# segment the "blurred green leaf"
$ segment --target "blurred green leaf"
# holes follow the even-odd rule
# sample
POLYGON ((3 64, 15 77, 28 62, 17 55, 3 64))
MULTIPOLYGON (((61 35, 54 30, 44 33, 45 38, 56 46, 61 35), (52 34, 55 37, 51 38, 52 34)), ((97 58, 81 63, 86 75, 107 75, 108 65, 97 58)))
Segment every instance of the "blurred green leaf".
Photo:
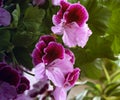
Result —
POLYGON ((98 79, 102 77, 103 70, 102 70, 101 66, 101 62, 98 60, 93 61, 95 62, 85 64, 84 66, 80 66, 83 68, 81 68, 85 75, 86 76, 89 78, 94 79, 98 79))
POLYGON ((120 86, 120 82, 113 82, 115 83, 111 83, 106 86, 104 90, 104 92, 108 97, 111 93, 112 95, 113 90, 114 92, 116 88, 120 86))
POLYGON ((0 51, 3 51, 12 49, 13 46, 12 45, 10 42, 10 34, 8 30, 0 30, 0 51))
POLYGON ((33 67, 32 63, 32 59, 30 55, 30 54, 26 48, 22 47, 16 47, 16 49, 15 47, 13 51, 16 58, 16 59, 20 65, 22 65, 28 69, 32 69, 33 67))

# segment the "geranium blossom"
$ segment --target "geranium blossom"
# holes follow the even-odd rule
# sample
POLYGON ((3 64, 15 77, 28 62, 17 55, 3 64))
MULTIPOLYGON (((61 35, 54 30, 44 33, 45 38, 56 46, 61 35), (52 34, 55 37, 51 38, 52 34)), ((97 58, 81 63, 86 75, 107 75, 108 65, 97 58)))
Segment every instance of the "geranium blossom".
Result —
POLYGON ((9 12, 3 8, 0 7, 0 26, 4 25, 2 26, 8 26, 9 25, 11 20, 11 16, 9 12))
POLYGON ((63 35, 62 40, 63 38, 63 41, 67 46, 72 47, 73 47, 77 45, 83 47, 85 46, 87 42, 89 37, 92 33, 87 24, 86 23, 88 19, 88 13, 84 6, 83 6, 79 3, 71 4, 67 2, 61 1, 60 3, 60 7, 61 7, 59 11, 58 11, 56 15, 53 15, 53 24, 56 25, 51 28, 54 33, 59 35, 63 35))
POLYGON ((30 85, 29 87, 29 83, 28 79, 21 75, 21 73, 20 73, 10 65, 6 64, 7 63, 0 62, 0 87, 1 85, 0 90, 0 98, 4 98, 1 100, 6 100, 13 99, 17 97, 17 94, 21 94, 24 93, 25 90, 29 89, 30 85), (12 93, 11 91, 12 89, 12 93), (7 94, 4 94, 5 93, 7 94))

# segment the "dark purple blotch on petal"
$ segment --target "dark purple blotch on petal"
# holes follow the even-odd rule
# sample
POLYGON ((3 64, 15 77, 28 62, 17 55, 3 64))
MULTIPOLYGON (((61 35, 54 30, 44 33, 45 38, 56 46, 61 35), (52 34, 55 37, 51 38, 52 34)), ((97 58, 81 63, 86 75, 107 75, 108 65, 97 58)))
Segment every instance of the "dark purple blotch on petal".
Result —
POLYGON ((52 62, 53 60, 58 59, 63 59, 64 55, 64 49, 62 45, 58 43, 54 42, 50 42, 46 48, 44 49, 45 55, 44 54, 43 59, 44 63, 48 63, 47 64, 52 62))

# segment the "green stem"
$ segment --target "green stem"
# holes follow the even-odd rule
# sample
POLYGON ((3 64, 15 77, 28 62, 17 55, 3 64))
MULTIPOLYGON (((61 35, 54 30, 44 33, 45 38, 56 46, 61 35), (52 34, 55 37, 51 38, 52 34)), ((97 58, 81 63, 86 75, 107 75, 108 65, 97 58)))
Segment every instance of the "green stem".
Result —
POLYGON ((110 77, 108 72, 103 62, 102 63, 102 67, 106 77, 108 83, 110 83, 110 77))

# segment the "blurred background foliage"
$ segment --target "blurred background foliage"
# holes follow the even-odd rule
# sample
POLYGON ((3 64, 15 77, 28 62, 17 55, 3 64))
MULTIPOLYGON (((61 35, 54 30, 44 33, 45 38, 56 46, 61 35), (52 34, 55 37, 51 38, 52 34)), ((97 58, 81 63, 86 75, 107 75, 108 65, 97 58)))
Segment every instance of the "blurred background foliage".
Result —
MULTIPOLYGON (((76 59, 75 66, 80 67, 81 71, 81 74, 80 79, 85 78, 90 79, 93 81, 91 82, 87 81, 84 85, 86 85, 90 88, 87 88, 76 97, 75 100, 120 100, 120 45, 120 0, 67 0, 72 3, 79 2, 85 6, 89 14, 89 19, 87 23, 92 31, 93 33, 89 39, 89 40, 87 44, 84 48, 77 47, 73 48, 70 49, 74 52, 76 59), (94 79, 96 82, 96 79, 98 83, 94 82, 94 79)), ((6 6, 3 8, 6 8, 10 13, 11 11, 12 20, 10 26, 6 27, 0 27, 0 59, 2 62, 3 56, 9 63, 12 61, 19 64, 24 66, 25 67, 30 70, 33 68, 31 56, 31 53, 36 43, 41 35, 46 34, 52 34, 51 30, 52 22, 52 17, 59 9, 60 8, 52 5, 50 0, 46 0, 45 4, 38 7, 34 6, 31 5, 32 0, 5 0, 6 6)), ((55 36, 59 42, 63 43, 60 36, 55 36)))

